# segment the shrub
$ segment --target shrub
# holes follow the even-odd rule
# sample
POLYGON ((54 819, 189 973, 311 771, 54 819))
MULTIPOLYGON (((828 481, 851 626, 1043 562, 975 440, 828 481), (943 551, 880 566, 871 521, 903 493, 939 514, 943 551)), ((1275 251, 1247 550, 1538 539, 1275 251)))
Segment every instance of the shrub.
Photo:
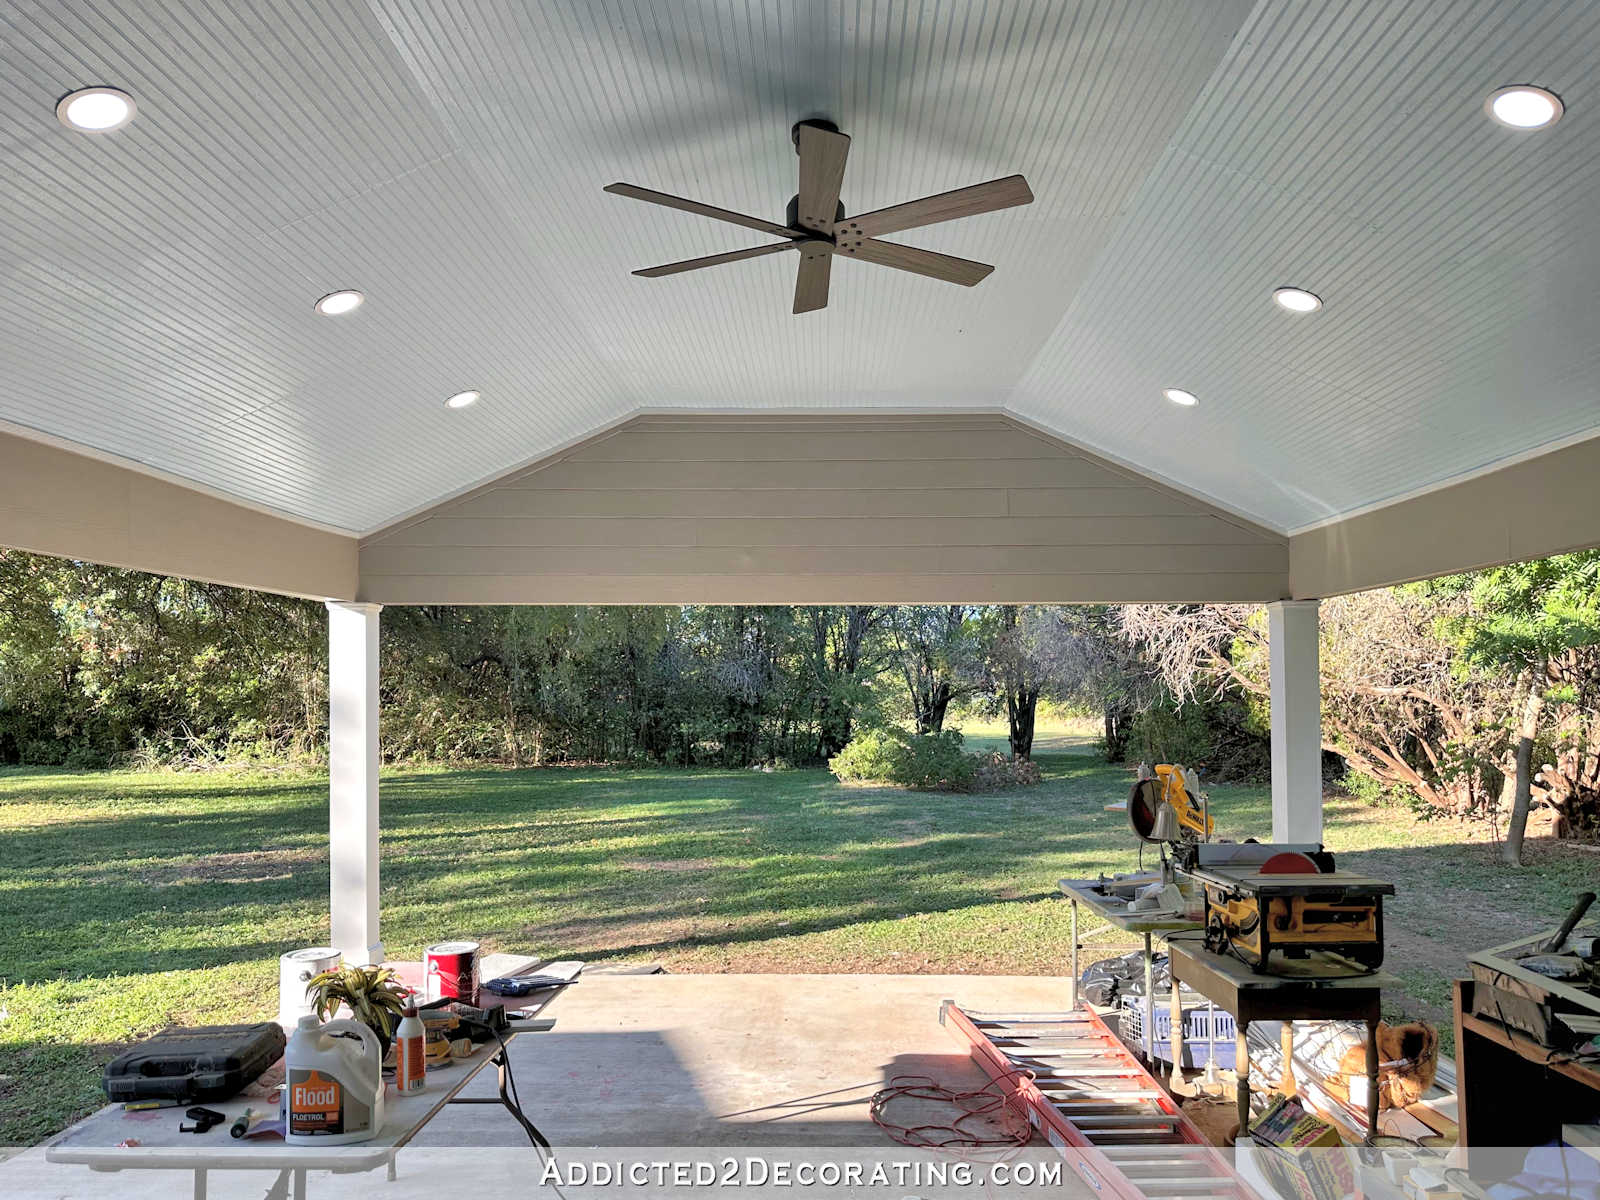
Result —
POLYGON ((977 757, 962 750, 963 736, 958 730, 938 732, 908 737, 903 744, 899 775, 893 781, 916 789, 962 791, 970 790, 978 765, 977 757))
POLYGON ((840 781, 893 781, 898 772, 901 755, 900 743, 890 731, 874 729, 856 735, 828 764, 831 771, 840 781))
POLYGON ((990 791, 1040 782, 1038 766, 1030 762, 1014 762, 997 754, 975 755, 963 750, 963 736, 956 730, 913 736, 897 729, 873 729, 860 734, 829 762, 830 769, 840 780, 890 783, 920 790, 967 791, 990 791))

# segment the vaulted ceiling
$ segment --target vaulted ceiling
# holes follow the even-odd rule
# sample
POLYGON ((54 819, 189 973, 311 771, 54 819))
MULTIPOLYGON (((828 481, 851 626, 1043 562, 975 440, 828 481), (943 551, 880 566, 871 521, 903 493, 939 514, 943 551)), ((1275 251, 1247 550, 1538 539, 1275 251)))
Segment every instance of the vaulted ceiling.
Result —
POLYGON ((1294 531, 1600 432, 1600 7, 1592 3, 1021 0, 956 3, 578 0, 440 5, 424 0, 168 3, 0 0, 0 427, 147 467, 245 502, 345 532, 368 534, 644 410, 999 410, 1280 533, 1294 531), (996 265, 974 290, 858 263, 838 263, 827 310, 791 316, 794 259, 784 254, 659 280, 632 277, 634 268, 760 243, 764 236, 601 193, 617 179, 780 220, 796 182, 791 123, 826 116, 853 138, 843 200, 852 214, 1015 172, 1028 177, 1034 204, 889 238, 996 265), (57 99, 87 84, 113 84, 137 98, 137 118, 112 134, 82 135, 55 120, 57 99), (1568 113, 1548 131, 1518 132, 1486 120, 1483 100, 1497 86, 1526 81, 1560 93, 1568 113), (1317 291, 1323 311, 1291 317, 1268 298, 1283 283, 1317 291), (346 317, 317 316, 315 298, 349 286, 368 300, 346 317), (483 399, 457 412, 441 401, 468 387, 483 399), (1190 410, 1162 399, 1170 385, 1201 397, 1190 410))

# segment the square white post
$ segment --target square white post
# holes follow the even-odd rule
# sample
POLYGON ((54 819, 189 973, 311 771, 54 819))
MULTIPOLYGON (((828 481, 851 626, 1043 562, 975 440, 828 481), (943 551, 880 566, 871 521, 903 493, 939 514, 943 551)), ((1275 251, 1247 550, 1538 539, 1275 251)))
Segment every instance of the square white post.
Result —
POLYGON ((1320 843, 1322 839, 1322 798, 1318 600, 1273 602, 1269 606, 1272 816, 1272 841, 1282 843, 1320 843))
POLYGON ((329 618, 330 896, 331 945, 341 951, 347 964, 382 963, 384 956, 379 927, 379 604, 327 602, 329 618))

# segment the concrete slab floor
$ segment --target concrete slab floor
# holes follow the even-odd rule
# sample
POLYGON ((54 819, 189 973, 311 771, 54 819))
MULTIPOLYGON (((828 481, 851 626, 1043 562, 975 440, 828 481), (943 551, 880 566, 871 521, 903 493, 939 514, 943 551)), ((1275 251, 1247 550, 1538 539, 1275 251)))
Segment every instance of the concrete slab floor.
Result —
MULTIPOLYGON (((1069 984, 1065 977, 854 975, 663 974, 584 977, 543 1011, 557 1022, 552 1032, 520 1036, 511 1046, 511 1059, 525 1112, 556 1146, 728 1146, 883 1145, 887 1138, 868 1117, 867 1099, 896 1074, 927 1074, 953 1086, 980 1087, 986 1079, 937 1016, 944 997, 978 1010, 1057 1011, 1065 1009, 1069 984)), ((414 1143, 419 1146, 526 1144, 526 1137, 508 1114, 493 1106, 454 1106, 434 1118, 414 1143)), ((467 1094, 493 1095, 495 1079, 487 1071, 467 1094)), ((935 1109, 930 1119, 948 1120, 949 1113, 935 1109)))
MULTIPOLYGON (((595 975, 566 990, 543 1011, 558 1022, 551 1032, 519 1036, 510 1046, 513 1068, 525 1110, 560 1151, 615 1147, 786 1153, 786 1148, 859 1147, 868 1155, 897 1149, 868 1116, 868 1098, 897 1074, 926 1075, 952 1087, 980 1088, 986 1079, 938 1017, 940 1001, 947 997, 979 1011, 1059 1011, 1065 1008, 1068 982, 1064 977, 849 975, 595 975)), ((497 1105, 447 1106, 400 1155, 398 1180, 386 1183, 383 1170, 354 1175, 310 1174, 308 1195, 403 1200, 407 1197, 502 1192, 509 1186, 539 1194, 537 1163, 519 1126, 497 1105)), ((42 1146, 0 1164, 0 1195, 68 1200, 173 1200, 190 1194, 191 1176, 172 1171, 128 1171, 106 1174, 44 1162, 42 1146)), ((211 1172, 208 1198, 262 1197, 274 1180, 268 1172, 211 1172)), ((903 1122, 949 1123, 948 1107, 909 1102, 894 1111, 903 1122)), ((494 1095, 494 1073, 484 1072, 466 1094, 494 1095)))

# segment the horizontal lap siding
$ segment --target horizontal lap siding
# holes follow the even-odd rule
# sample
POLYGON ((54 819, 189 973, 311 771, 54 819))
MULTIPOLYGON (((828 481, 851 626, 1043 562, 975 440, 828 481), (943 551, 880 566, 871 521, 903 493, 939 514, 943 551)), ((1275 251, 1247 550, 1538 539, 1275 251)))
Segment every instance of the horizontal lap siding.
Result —
POLYGON ((1211 574, 1281 572, 1287 570, 1287 550, 1269 545, 1189 545, 1154 547, 1132 545, 1045 547, 982 546, 966 548, 957 556, 944 547, 909 547, 826 549, 807 548, 625 547, 584 546, 553 551, 542 548, 417 547, 380 545, 364 550, 363 569, 373 575, 624 575, 832 574, 836 575, 985 573, 1002 574, 1073 574, 1196 572, 1211 574))
POLYGON ((683 415, 656 413, 368 540, 362 551, 363 596, 392 603, 957 602, 1270 599, 1286 592, 1287 540, 1007 420, 985 416, 683 415))
POLYGON ((708 578, 700 576, 563 576, 377 576, 383 587, 370 598, 387 604, 716 604, 1091 603, 1193 603, 1260 602, 1279 597, 1283 574, 1221 574, 1161 572, 1144 575, 878 575, 866 576, 781 574, 708 578))

